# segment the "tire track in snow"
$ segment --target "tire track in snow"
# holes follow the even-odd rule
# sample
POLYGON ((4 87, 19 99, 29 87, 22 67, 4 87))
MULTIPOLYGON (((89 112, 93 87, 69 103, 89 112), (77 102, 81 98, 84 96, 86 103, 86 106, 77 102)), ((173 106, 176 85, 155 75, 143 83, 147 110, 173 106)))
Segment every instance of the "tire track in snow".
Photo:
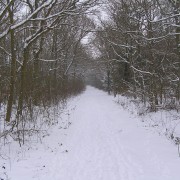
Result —
POLYGON ((112 115, 111 112, 108 112, 108 109, 104 108, 104 101, 101 102, 101 96, 96 97, 90 96, 86 102, 82 97, 81 101, 83 102, 78 108, 75 114, 75 118, 77 121, 76 128, 69 139, 67 139, 68 149, 70 149, 70 153, 65 154, 65 158, 58 157, 52 168, 52 175, 54 171, 53 178, 58 180, 60 177, 68 180, 72 179, 77 180, 81 179, 92 180, 96 179, 109 180, 109 179, 114 180, 133 180, 135 176, 138 177, 142 174, 141 173, 138 166, 135 165, 125 157, 125 152, 122 151, 120 140, 119 142, 118 137, 114 136, 112 132, 116 133, 116 128, 110 127, 110 123, 111 119, 107 118, 112 115), (57 169, 57 163, 61 163, 65 163, 61 165, 62 171, 57 169), (68 174, 68 169, 74 171, 68 174), (62 175, 59 175, 55 172, 58 171, 62 175), (62 177, 63 174, 66 174, 66 177, 62 177), (80 129, 77 127, 81 127, 80 129))
MULTIPOLYGON (((154 151, 157 148, 152 148, 153 144, 149 142, 150 136, 146 131, 138 128, 134 118, 133 120, 129 118, 129 114, 112 101, 112 97, 108 96, 103 92, 88 86, 86 91, 82 94, 75 111, 70 117, 72 124, 66 131, 67 136, 64 137, 63 148, 69 151, 66 153, 62 153, 62 149, 56 152, 55 156, 51 159, 49 173, 41 178, 39 175, 39 180, 49 179, 50 180, 162 180, 180 180, 173 177, 175 170, 170 166, 163 164, 163 159, 158 160, 158 154, 154 151)), ((57 133, 57 136, 62 135, 57 133)))

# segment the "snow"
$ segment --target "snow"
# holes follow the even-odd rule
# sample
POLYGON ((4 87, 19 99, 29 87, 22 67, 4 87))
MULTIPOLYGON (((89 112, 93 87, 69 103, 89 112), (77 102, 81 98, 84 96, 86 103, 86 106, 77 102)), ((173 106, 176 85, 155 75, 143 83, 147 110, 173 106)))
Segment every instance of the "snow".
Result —
POLYGON ((169 109, 167 105, 169 102, 166 105, 165 103, 161 106, 157 107, 157 111, 155 112, 150 112, 149 108, 150 109, 148 104, 144 104, 140 99, 133 100, 135 99, 131 97, 128 97, 128 98, 124 96, 118 95, 115 100, 115 102, 121 105, 124 109, 135 116, 138 116, 139 121, 137 122, 142 126, 149 130, 159 134, 159 135, 164 136, 169 140, 173 141, 174 143, 178 137, 179 139, 180 135, 180 116, 179 111, 177 108, 176 110, 169 107, 169 109))
POLYGON ((16 146, 9 148, 9 160, 0 161, 0 177, 5 179, 5 172, 10 180, 15 180, 47 180, 134 180, 180 180, 180 158, 178 158, 177 147, 165 138, 143 126, 143 124, 138 117, 134 117, 126 110, 121 106, 114 102, 115 99, 104 92, 88 86, 85 92, 81 95, 71 100, 68 104, 67 112, 59 119, 59 123, 49 130, 49 136, 44 137, 41 144, 35 142, 20 148, 16 146))

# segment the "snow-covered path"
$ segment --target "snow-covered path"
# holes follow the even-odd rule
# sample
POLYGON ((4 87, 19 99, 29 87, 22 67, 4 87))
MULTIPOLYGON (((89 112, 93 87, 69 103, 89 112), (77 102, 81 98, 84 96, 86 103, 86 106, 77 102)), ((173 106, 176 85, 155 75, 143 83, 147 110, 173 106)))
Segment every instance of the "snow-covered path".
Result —
POLYGON ((91 87, 87 87, 87 89, 80 97, 76 104, 76 108, 69 119, 72 123, 68 130, 63 130, 56 128, 53 132, 51 136, 47 137, 45 147, 39 149, 40 153, 36 151, 30 153, 29 157, 20 163, 17 163, 16 168, 12 168, 11 173, 12 180, 20 180, 25 178, 27 180, 33 179, 44 180, 180 180, 180 159, 177 154, 177 149, 164 138, 152 133, 141 126, 142 122, 138 122, 137 119, 130 117, 129 113, 124 110, 114 102, 112 97, 103 92, 91 87))

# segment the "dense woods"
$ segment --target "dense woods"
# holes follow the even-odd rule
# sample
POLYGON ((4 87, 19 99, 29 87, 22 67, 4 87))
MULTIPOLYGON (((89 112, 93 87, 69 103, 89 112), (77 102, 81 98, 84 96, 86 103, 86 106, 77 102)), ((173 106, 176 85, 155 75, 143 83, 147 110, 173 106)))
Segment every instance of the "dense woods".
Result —
POLYGON ((27 127, 31 120, 36 127, 37 109, 42 108, 46 111, 50 107, 54 107, 59 105, 59 103, 64 103, 69 96, 79 93, 84 89, 84 83, 82 78, 83 66, 83 62, 87 57, 87 53, 81 42, 88 33, 93 24, 90 19, 87 18, 87 14, 90 14, 95 4, 94 0, 79 1, 77 0, 53 0, 49 1, 43 0, 2 0, 0 3, 0 107, 1 119, 0 119, 2 135, 3 136, 10 132, 18 132, 21 137, 31 126, 27 127), (7 131, 3 131, 3 123, 7 131))
POLYGON ((135 180, 179 180, 180 174, 179 168, 180 146, 180 0, 0 0, 0 180, 11 180, 15 179, 22 180, 43 179, 54 180, 135 180))
POLYGON ((99 5, 96 0, 87 0, 83 1, 75 0, 55 0, 47 1, 43 0, 39 1, 35 0, 2 0, 0 3, 0 116, 0 122, 6 131, 2 130, 1 136, 4 136, 10 132, 17 132, 18 136, 24 136, 25 130, 32 127, 28 124, 33 121, 33 125, 38 124, 35 119, 37 119, 37 110, 40 108, 47 112, 48 108, 57 106, 64 103, 63 108, 68 97, 80 93, 85 87, 84 81, 99 88, 107 90, 109 94, 120 94, 132 97, 139 100, 146 105, 151 111, 155 111, 159 108, 178 109, 180 98, 180 2, 171 0, 114 0, 100 1, 99 5), (88 43, 82 44, 83 39, 88 39, 88 43), (100 17, 105 14, 106 18, 100 17))
POLYGON ((109 17, 107 21, 101 21, 100 25, 97 28, 96 38, 93 40, 97 50, 100 52, 101 56, 97 58, 98 63, 103 69, 105 79, 101 79, 105 82, 104 85, 105 89, 110 92, 114 92, 115 96, 118 93, 132 96, 139 99, 150 107, 153 111, 157 109, 157 107, 178 108, 180 97, 180 2, 171 0, 121 0, 119 1, 115 0, 109 0, 106 10, 109 17))

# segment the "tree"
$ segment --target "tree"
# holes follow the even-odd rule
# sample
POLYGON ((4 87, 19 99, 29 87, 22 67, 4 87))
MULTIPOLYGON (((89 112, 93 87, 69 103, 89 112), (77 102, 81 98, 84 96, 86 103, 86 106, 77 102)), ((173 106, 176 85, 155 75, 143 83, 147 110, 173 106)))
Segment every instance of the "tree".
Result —
POLYGON ((79 93, 84 87, 82 76, 82 67, 84 59, 87 58, 87 54, 81 43, 82 39, 88 34, 91 21, 87 16, 87 14, 93 12, 93 6, 98 2, 94 0, 77 1, 79 0, 54 0, 50 1, 28 0, 4 0, 0 2, 0 56, 2 60, 0 63, 0 103, 3 102, 6 108, 6 116, 5 121, 11 125, 10 121, 12 121, 12 129, 19 131, 19 135, 23 134, 27 123, 34 120, 33 112, 39 107, 47 108, 48 106, 58 104, 62 99, 66 100, 69 95, 79 93))
POLYGON ((179 101, 179 86, 177 82, 179 81, 179 68, 174 64, 179 64, 179 52, 178 48, 179 40, 179 3, 172 1, 162 1, 156 0, 150 1, 132 0, 128 1, 120 0, 122 1, 110 0, 107 9, 111 21, 103 22, 102 20, 101 27, 102 27, 101 32, 96 32, 96 42, 100 48, 102 58, 107 52, 110 56, 107 58, 111 65, 111 74, 110 78, 113 84, 113 91, 116 91, 120 93, 125 92, 133 95, 134 98, 139 97, 144 103, 148 102, 152 110, 156 110, 157 105, 164 105, 175 98, 179 101))

